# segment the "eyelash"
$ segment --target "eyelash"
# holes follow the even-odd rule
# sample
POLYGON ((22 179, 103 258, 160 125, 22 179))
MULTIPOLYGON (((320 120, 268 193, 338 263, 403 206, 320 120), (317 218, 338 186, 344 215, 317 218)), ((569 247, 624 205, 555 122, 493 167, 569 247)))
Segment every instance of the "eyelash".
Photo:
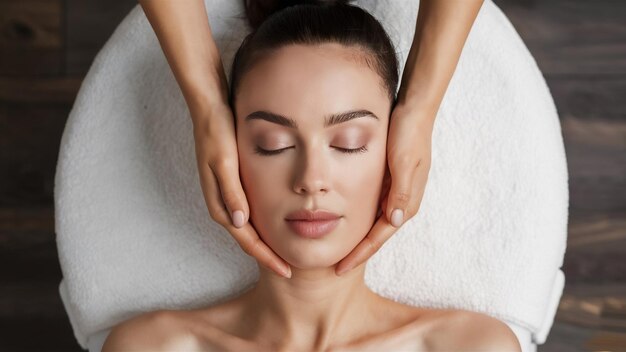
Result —
MULTIPOLYGON (((255 153, 262 155, 268 156, 271 155, 276 155, 281 153, 285 150, 291 148, 291 147, 275 150, 265 150, 261 148, 257 147, 255 149, 255 153)), ((343 153, 347 154, 360 153, 366 152, 368 150, 366 145, 363 146, 358 148, 353 149, 349 149, 336 147, 333 148, 337 149, 343 153)))

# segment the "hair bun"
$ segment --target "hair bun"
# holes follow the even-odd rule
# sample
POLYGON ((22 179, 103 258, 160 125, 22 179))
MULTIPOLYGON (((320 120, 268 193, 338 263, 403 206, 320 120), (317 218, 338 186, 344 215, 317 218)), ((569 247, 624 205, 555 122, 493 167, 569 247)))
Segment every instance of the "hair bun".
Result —
POLYGON ((247 17, 253 29, 258 28, 265 20, 274 13, 291 6, 308 4, 319 5, 331 5, 337 3, 347 3, 351 0, 244 0, 247 17))

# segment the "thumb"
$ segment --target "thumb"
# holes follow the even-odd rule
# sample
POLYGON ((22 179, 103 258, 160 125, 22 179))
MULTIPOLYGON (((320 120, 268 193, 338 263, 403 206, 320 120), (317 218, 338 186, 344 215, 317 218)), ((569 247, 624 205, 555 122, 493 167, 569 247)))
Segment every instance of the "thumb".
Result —
POLYGON ((216 177, 218 181, 222 197, 223 202, 227 210, 232 222, 235 227, 240 228, 248 221, 249 213, 249 209, 247 199, 243 189, 239 175, 238 164, 232 164, 229 166, 223 166, 215 170, 216 177))
POLYGON ((413 176, 414 178, 415 168, 411 168, 411 170, 401 169, 395 168, 397 169, 391 169, 391 186, 387 200, 385 213, 389 222, 395 227, 398 228, 403 224, 406 219, 407 208, 412 194, 413 176))
POLYGON ((387 206, 387 201, 389 193, 391 186, 391 177, 388 165, 386 165, 382 183, 380 196, 378 201, 379 211, 376 217, 377 219, 385 210, 387 206))

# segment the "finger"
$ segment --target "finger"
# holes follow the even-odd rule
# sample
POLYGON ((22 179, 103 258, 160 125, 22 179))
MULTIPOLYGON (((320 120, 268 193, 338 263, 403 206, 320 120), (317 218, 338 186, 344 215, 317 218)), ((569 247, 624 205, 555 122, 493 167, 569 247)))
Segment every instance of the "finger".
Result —
POLYGON ((204 163, 199 163, 199 171, 201 187, 203 192, 205 201, 210 215, 213 220, 225 227, 230 221, 230 219, 220 196, 220 192, 216 177, 213 173, 208 164, 204 163))
POLYGON ((414 175, 413 186, 411 198, 410 203, 408 206, 406 219, 409 219, 416 215, 420 208, 429 174, 430 165, 425 163, 420 163, 416 169, 414 175))
POLYGON ((246 196, 242 186, 241 181, 239 176, 238 161, 232 158, 233 161, 221 161, 212 168, 217 179, 223 202, 225 206, 233 225, 240 228, 249 220, 249 208, 246 196))
POLYGON ((381 192, 378 203, 378 208, 376 218, 377 219, 383 214, 385 208, 386 210, 387 200, 391 184, 391 180, 389 170, 387 166, 386 169, 385 174, 383 178, 383 182, 381 192))
MULTIPOLYGON (((379 198, 379 204, 385 200, 388 196, 391 186, 391 176, 388 165, 385 168, 385 172, 383 178, 380 197, 379 198)), ((387 207, 383 207, 384 210, 387 207)))
MULTIPOLYGON (((369 258, 379 250, 382 246, 398 229, 389 224, 385 217, 380 217, 377 214, 377 221, 368 234, 354 250, 338 263, 336 270, 338 276, 358 266, 369 258)), ((429 173, 430 164, 423 163, 415 169, 412 191, 412 196, 411 201, 407 206, 407 220, 416 214, 420 207, 429 173)), ((386 209, 389 198, 388 196, 383 199, 381 208, 386 209)))
POLYGON ((379 250, 382 246, 398 229, 390 224, 385 216, 380 216, 375 223, 369 232, 359 244, 343 259, 338 263, 335 270, 337 275, 340 275, 363 263, 379 250))
POLYGON ((291 271, 289 265, 266 245, 260 238, 252 226, 247 221, 242 228, 235 227, 231 222, 224 204, 220 195, 216 177, 207 165, 200 173, 203 178, 202 183, 202 187, 210 214, 212 218, 226 229, 235 239, 245 253, 255 258, 262 265, 282 276, 291 277, 291 271))
POLYGON ((277 273, 277 274, 288 278, 291 277, 291 271, 288 263, 282 259, 263 242, 249 222, 241 228, 237 228, 231 225, 227 227, 228 231, 231 233, 245 253, 255 258, 260 264, 277 273))
POLYGON ((390 167, 391 177, 391 186, 385 211, 388 222, 393 226, 398 228, 404 223, 407 218, 407 209, 411 200, 414 175, 416 167, 412 162, 404 162, 396 163, 390 167))

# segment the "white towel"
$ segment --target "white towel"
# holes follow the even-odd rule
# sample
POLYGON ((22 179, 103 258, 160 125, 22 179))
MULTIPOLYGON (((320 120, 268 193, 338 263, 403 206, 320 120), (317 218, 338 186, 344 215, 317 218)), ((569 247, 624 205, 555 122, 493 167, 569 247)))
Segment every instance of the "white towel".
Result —
MULTIPOLYGON (((365 281, 375 292, 403 303, 431 307, 467 309, 488 314, 532 331, 534 343, 543 343, 552 323, 563 285, 562 265, 566 241, 568 194, 566 158, 556 109, 540 70, 510 22, 491 1, 486 1, 477 17, 439 111, 433 133, 431 171, 419 213, 405 224, 367 264, 365 281)), ((155 35, 139 5, 130 12, 98 54, 81 87, 63 133, 55 182, 55 212, 58 249, 63 276, 60 291, 77 340, 85 348, 91 335, 138 314, 157 309, 188 309, 206 306, 236 294, 258 279, 256 261, 244 254, 230 234, 210 218, 199 185, 190 115, 155 35)), ((235 51, 248 30, 240 0, 206 0, 210 23, 228 74, 235 51)), ((383 22, 396 46, 402 70, 411 44, 418 7, 418 1, 356 1, 383 22)))

